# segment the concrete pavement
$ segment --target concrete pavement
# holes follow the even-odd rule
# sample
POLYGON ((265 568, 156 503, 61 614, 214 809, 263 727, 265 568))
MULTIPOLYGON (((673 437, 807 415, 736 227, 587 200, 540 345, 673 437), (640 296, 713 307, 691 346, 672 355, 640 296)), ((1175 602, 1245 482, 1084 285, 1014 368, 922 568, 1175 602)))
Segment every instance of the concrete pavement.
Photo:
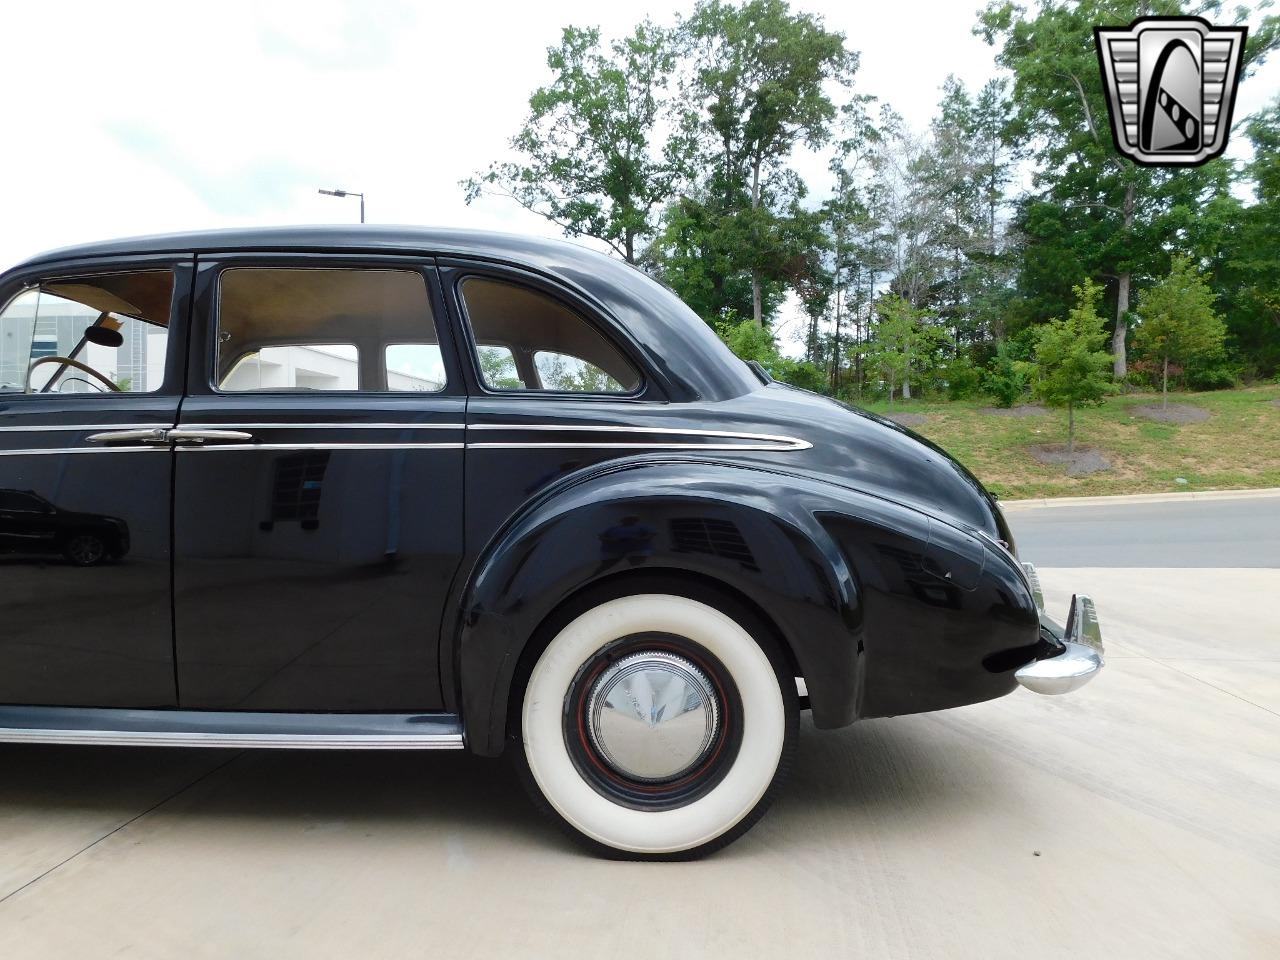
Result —
POLYGON ((618 864, 586 857, 535 816, 506 765, 455 755, 146 751, 0 746, 0 957, 34 957, 554 957, 640 953, 647 958, 820 956, 940 958, 1275 958, 1280 950, 1280 639, 1271 608, 1280 593, 1280 569, 1044 567, 1049 606, 1061 611, 1075 589, 1094 595, 1109 642, 1108 668, 1094 683, 1070 697, 1042 698, 1022 691, 1001 700, 937 714, 872 721, 829 733, 802 726, 798 766, 777 807, 746 838, 709 860, 693 864, 618 864))

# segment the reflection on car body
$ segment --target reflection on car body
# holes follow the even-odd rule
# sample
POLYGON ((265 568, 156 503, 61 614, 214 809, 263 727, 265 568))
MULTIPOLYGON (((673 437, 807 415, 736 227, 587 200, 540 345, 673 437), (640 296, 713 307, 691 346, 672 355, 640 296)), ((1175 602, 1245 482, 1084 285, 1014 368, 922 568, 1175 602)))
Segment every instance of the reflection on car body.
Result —
POLYGON ((26 490, 0 489, 0 551, 10 554, 32 555, 43 558, 57 554, 76 566, 90 566, 106 560, 118 560, 128 553, 130 543, 128 525, 120 518, 61 509, 33 491, 26 490))

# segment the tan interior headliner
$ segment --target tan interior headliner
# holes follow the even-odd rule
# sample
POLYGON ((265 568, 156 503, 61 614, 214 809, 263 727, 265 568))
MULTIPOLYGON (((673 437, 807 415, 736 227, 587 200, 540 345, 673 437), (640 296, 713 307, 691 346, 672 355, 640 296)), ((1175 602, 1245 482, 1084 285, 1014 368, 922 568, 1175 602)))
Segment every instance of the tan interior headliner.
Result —
POLYGON ((351 343, 373 335, 384 342, 434 343, 436 339, 431 307, 423 278, 415 272, 398 270, 233 268, 224 272, 220 278, 219 333, 228 337, 232 354, 263 345, 279 345, 293 341, 351 343))
POLYGON ((171 309, 173 286, 173 273, 168 270, 152 270, 69 278, 42 284, 40 288, 42 292, 87 306, 101 313, 114 313, 137 318, 159 326, 168 326, 171 309))
POLYGON ((608 341, 587 322, 550 297, 514 284, 472 276, 463 282, 462 293, 477 343, 507 345, 517 352, 535 350, 552 351, 584 360, 600 369, 626 388, 636 385, 637 375, 631 366, 608 341))

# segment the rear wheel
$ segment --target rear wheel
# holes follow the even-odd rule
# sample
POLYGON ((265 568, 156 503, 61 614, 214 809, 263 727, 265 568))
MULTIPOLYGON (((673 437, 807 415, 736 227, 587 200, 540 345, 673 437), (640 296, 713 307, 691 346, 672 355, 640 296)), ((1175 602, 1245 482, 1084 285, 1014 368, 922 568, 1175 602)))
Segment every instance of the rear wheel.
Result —
POLYGON ((93 534, 84 533, 74 535, 67 540, 63 552, 66 559, 74 565, 83 566, 90 566, 101 562, 105 557, 107 552, 105 543, 101 538, 93 534))
POLYGON ((798 708, 793 679, 763 645, 769 639, 740 612, 674 594, 645 593, 608 600, 578 615, 554 636, 534 666, 523 697, 521 728, 526 781, 534 795, 570 833, 601 853, 633 859, 689 859, 720 848, 742 834, 764 814, 794 751, 798 708))

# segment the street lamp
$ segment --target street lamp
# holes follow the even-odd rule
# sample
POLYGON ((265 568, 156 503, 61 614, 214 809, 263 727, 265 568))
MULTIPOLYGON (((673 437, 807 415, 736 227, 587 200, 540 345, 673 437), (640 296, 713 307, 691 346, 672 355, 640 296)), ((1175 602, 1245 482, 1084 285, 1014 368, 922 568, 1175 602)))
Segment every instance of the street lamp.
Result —
POLYGON ((359 197, 360 201, 360 221, 363 225, 365 221, 365 195, 361 192, 348 191, 339 189, 328 190, 321 188, 318 192, 322 195, 338 197, 359 197))

